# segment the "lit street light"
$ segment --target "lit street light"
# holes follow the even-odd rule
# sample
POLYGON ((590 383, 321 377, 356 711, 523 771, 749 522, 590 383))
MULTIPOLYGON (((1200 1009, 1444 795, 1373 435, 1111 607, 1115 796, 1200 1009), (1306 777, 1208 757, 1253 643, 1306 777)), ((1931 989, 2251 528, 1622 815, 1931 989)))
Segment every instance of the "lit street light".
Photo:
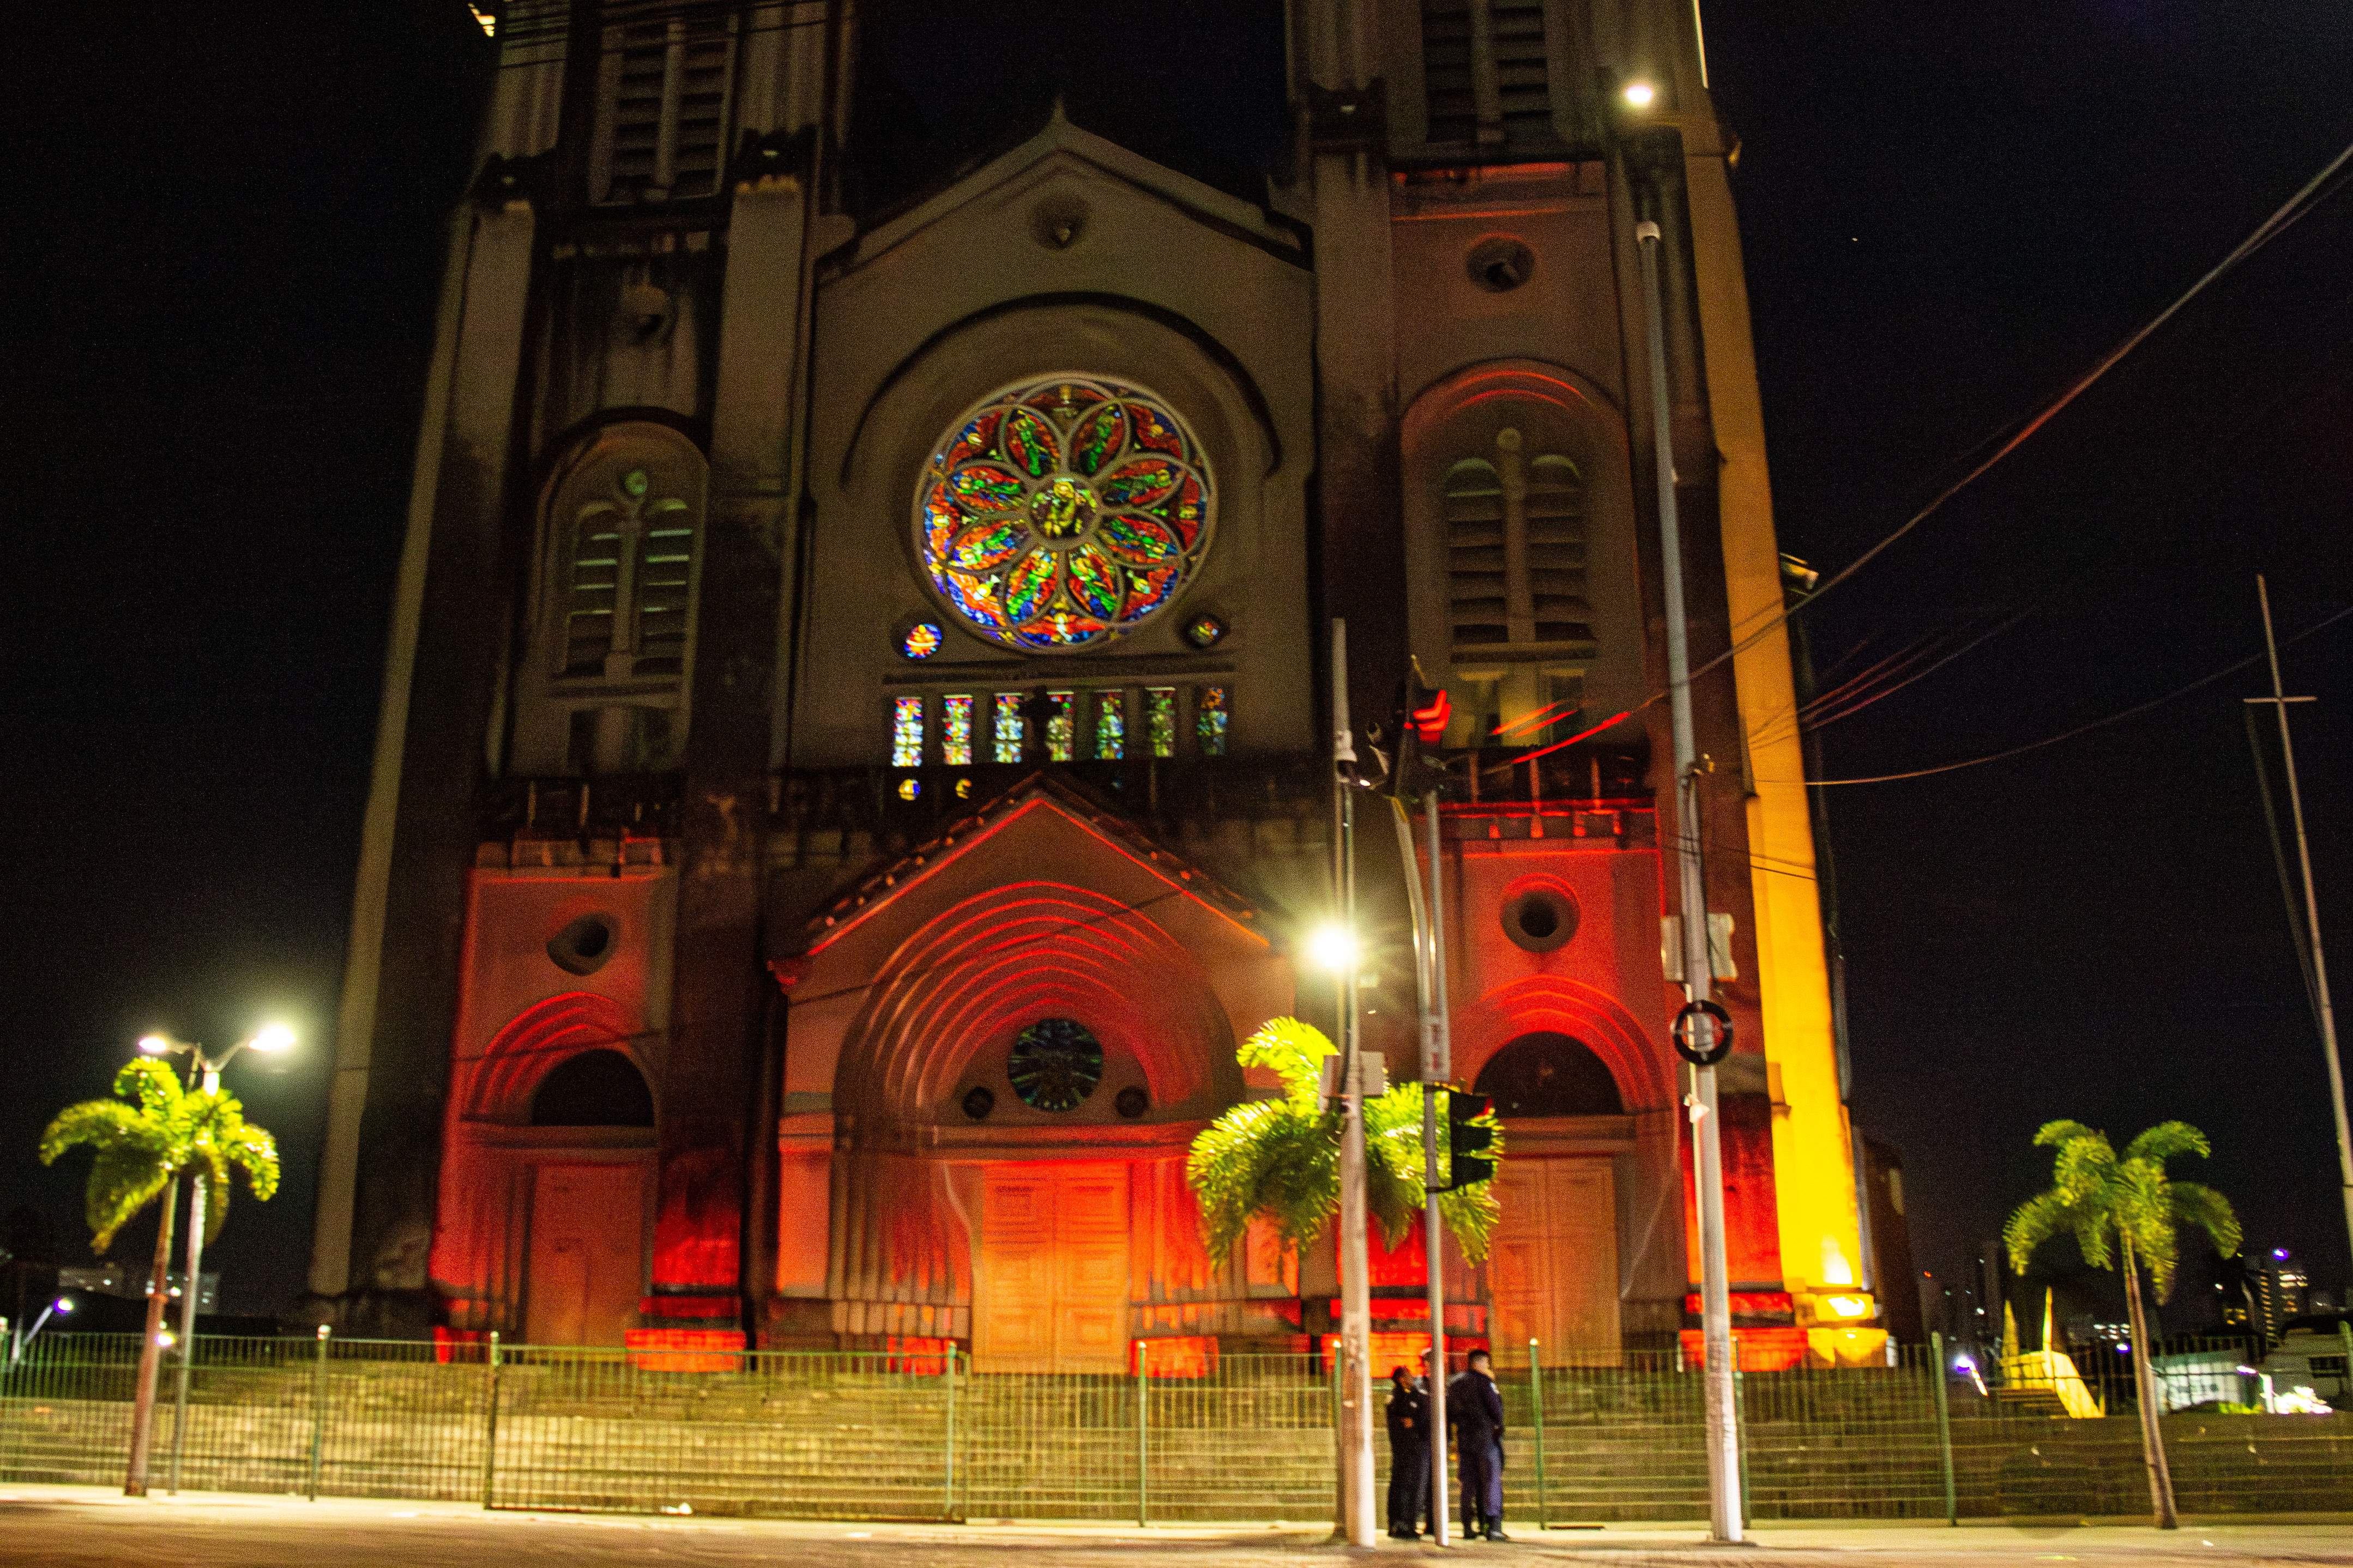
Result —
POLYGON ((1352 932, 1343 926, 1333 924, 1320 927, 1310 935, 1307 953, 1315 966, 1343 977, 1356 965, 1357 943, 1352 932))
MULTIPOLYGON (((202 1292, 200 1273, 206 1205, 206 1185, 201 1179, 192 1180, 184 1290, 171 1293, 181 1296, 182 1321, 178 1339, 166 1332, 158 1336, 159 1346, 168 1350, 176 1342, 180 1346, 173 1447, 167 1490, 176 1495, 181 1473, 197 1310, 202 1292)), ((193 1076, 200 1076, 202 1093, 217 1094, 223 1068, 241 1052, 248 1048, 264 1055, 282 1054, 295 1045, 295 1035, 283 1026, 272 1025, 212 1058, 200 1046, 162 1034, 150 1034, 138 1040, 138 1049, 150 1056, 189 1055, 193 1076)), ((168 1289, 168 1279, 153 1282, 150 1289, 168 1289)))
POLYGON ((12 1340, 9 1363, 12 1366, 21 1362, 25 1350, 29 1347, 54 1313, 70 1314, 76 1308, 70 1297, 60 1296, 45 1308, 29 1331, 12 1340))

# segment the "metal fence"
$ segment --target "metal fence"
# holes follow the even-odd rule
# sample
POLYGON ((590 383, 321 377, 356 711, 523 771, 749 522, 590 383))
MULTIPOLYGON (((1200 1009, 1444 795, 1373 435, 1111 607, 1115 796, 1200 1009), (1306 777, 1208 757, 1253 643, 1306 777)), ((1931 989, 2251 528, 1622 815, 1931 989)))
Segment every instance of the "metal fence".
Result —
MULTIPOLYGON (((222 1338, 197 1342, 180 1479, 185 1489, 480 1501, 485 1507, 895 1520, 1314 1521, 1331 1518, 1337 1464, 1334 1381, 1313 1354, 1229 1355, 1132 1374, 976 1373, 958 1352, 659 1352, 587 1348, 222 1338)), ((1947 1379, 1924 1350, 1883 1367, 1739 1371, 1736 1380, 1749 1513, 1758 1519, 2141 1512, 2147 1497, 2127 1382, 2094 1375, 2105 1415, 2071 1419, 2031 1395, 1947 1379)), ((1509 1513, 1537 1525, 1706 1517, 1703 1378, 1668 1352, 1548 1365, 1535 1346, 1497 1368, 1509 1425, 1509 1513)), ((69 1335, 43 1340, 0 1378, 0 1479, 120 1483, 126 1462, 137 1336, 69 1335)), ((2353 1417, 2189 1414, 2166 1419, 2183 1508, 2206 1512, 2321 1509, 2353 1494, 2353 1417)), ((175 1435, 168 1377, 157 1409, 155 1485, 164 1485, 175 1435)))

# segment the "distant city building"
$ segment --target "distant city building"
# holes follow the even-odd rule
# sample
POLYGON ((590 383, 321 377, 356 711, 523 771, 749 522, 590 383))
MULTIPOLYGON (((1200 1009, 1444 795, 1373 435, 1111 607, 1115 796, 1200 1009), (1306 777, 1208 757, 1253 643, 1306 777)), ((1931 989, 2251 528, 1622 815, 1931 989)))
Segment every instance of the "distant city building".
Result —
POLYGON ((2217 1286, 2222 1322, 2226 1329, 2260 1332, 2267 1342, 2276 1342, 2289 1320, 2311 1311, 2329 1310, 2330 1297, 2311 1291, 2308 1271, 2287 1247, 2253 1248, 2225 1262, 2222 1279, 2217 1286))
MULTIPOLYGON (((152 1277, 142 1272, 134 1276, 118 1261, 93 1267, 61 1268, 58 1272, 58 1289, 61 1292, 79 1290, 134 1300, 144 1299, 150 1292, 152 1277)), ((199 1311, 208 1313, 217 1310, 219 1273, 208 1270, 200 1276, 201 1289, 197 1304, 199 1311)), ((186 1278, 184 1270, 173 1270, 166 1274, 166 1287, 169 1296, 176 1300, 184 1292, 186 1278)))
POLYGON ((2308 1309, 2309 1279, 2306 1271, 2286 1248, 2274 1248, 2259 1258, 2252 1276, 2262 1327, 2268 1340, 2277 1340, 2288 1320, 2304 1314, 2308 1309))
POLYGON ((1867 1280, 1878 1293, 1884 1327, 1899 1343, 1919 1343, 1926 1340, 1919 1291, 1905 1287, 1915 1275, 1906 1207, 1902 1157, 1895 1146, 1868 1135, 1860 1138, 1862 1204, 1867 1280))

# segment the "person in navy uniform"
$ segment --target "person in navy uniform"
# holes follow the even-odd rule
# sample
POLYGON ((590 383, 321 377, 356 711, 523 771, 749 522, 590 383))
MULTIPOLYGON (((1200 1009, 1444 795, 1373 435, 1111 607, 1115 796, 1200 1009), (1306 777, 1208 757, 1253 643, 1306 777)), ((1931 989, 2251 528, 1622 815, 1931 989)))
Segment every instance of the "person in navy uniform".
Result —
POLYGON ((1398 1365, 1391 1373, 1392 1389, 1387 1404, 1387 1425, 1391 1454, 1391 1471, 1388 1500, 1388 1532, 1394 1538, 1414 1540, 1430 1508, 1430 1444, 1429 1397, 1425 1388, 1404 1365, 1398 1365))
POLYGON ((1500 1392, 1492 1374, 1490 1353, 1483 1348, 1470 1352, 1467 1370, 1451 1379, 1446 1385, 1447 1419, 1458 1444, 1464 1535, 1500 1542, 1509 1540, 1502 1526, 1504 1412, 1500 1392))

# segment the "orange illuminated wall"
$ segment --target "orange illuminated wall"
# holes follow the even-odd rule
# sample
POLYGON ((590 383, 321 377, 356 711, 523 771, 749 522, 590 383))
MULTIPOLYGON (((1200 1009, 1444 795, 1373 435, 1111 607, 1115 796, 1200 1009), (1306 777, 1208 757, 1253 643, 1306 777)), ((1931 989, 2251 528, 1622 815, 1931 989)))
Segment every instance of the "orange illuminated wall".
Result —
POLYGON ((633 1329, 624 1331, 631 1366, 642 1372, 714 1373, 742 1371, 746 1338, 742 1331, 633 1329))
MULTIPOLYGON (((1727 1273, 1732 1287, 1778 1289, 1782 1277, 1770 1104, 1760 1096, 1727 1094, 1719 1100, 1724 1172, 1727 1273)), ((1700 1258, 1694 1156, 1687 1119, 1682 1144, 1687 1258, 1695 1276, 1700 1258)))

